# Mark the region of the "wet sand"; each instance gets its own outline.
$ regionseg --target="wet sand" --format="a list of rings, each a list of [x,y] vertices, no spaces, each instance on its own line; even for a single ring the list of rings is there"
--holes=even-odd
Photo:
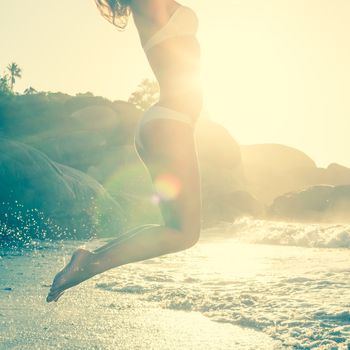
[[[135,295],[124,293],[116,294],[96,287],[98,276],[69,291],[56,303],[46,304],[45,299],[53,273],[62,259],[62,251],[44,251],[43,252],[29,253],[23,256],[9,256],[0,258],[0,349],[68,349],[123,349],[127,350],[138,349],[238,349],[246,350],[253,349],[276,349],[280,348],[275,341],[263,333],[226,323],[214,322],[197,312],[175,311],[161,308],[156,304],[138,300]]]

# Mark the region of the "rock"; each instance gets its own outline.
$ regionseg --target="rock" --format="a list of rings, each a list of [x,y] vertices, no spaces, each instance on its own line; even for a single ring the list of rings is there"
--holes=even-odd
[[[335,163],[331,163],[323,172],[323,177],[322,182],[325,183],[335,185],[345,185],[350,184],[350,169],[341,165]]]
[[[269,216],[273,218],[304,221],[341,222],[350,222],[350,186],[317,185],[319,186],[313,186],[302,191],[288,193],[275,199],[272,205],[269,209]]]
[[[92,131],[100,130],[104,130],[117,127],[120,121],[115,110],[108,106],[92,105],[77,110],[71,114],[71,118],[73,118],[78,121],[82,129],[87,130],[94,130]]]
[[[266,204],[270,205],[274,198],[288,192],[297,191],[316,183],[311,178],[311,173],[317,170],[315,163],[312,159],[302,152],[296,149],[282,145],[276,144],[258,144],[256,145],[244,145],[240,146],[244,168],[247,180],[247,184],[249,191],[261,201]]]
[[[203,192],[208,194],[209,196],[241,190],[246,190],[246,181],[243,168],[240,149],[237,143],[224,127],[207,119],[200,118],[195,130],[195,137],[197,145],[198,155],[202,176],[202,180]]]
[[[0,182],[1,224],[6,226],[6,230],[1,230],[0,235],[10,241],[14,232],[19,235],[26,235],[32,238],[68,238],[81,239],[93,236],[106,236],[121,231],[125,223],[125,216],[121,207],[106,191],[98,182],[89,176],[77,170],[50,160],[45,154],[29,146],[2,138],[0,138]]]
[[[264,213],[264,208],[262,204],[248,192],[244,191],[236,191],[230,193],[222,194],[212,198],[203,205],[203,213],[204,221],[203,225],[205,228],[212,226],[221,221],[232,222],[236,219],[243,216],[261,217]]]
[[[350,222],[350,185],[343,185],[341,186],[335,186],[331,197],[329,200],[329,207],[327,213],[327,220],[342,222]]]
[[[107,140],[105,136],[98,132],[87,130],[76,131],[72,130],[70,132],[60,135],[56,135],[52,137],[42,138],[36,146],[38,150],[42,151],[44,153],[51,159],[59,163],[65,164],[69,166],[80,170],[84,172],[93,164],[99,161],[103,153],[107,146]]]
[[[120,100],[117,100],[113,102],[113,108],[121,119],[125,119],[125,121],[131,121],[134,123],[136,123],[140,117],[141,117],[143,112],[139,109],[133,104],[132,103]]]
[[[245,189],[246,185],[246,180],[244,174],[240,147],[227,130],[222,126],[208,119],[200,118],[198,121],[195,131],[195,135],[199,159],[202,164],[209,164],[215,170],[218,183],[222,180],[220,177],[222,169],[229,170],[231,174],[230,182],[222,185],[230,185],[230,189],[237,190]]]
[[[266,205],[270,205],[275,198],[289,192],[300,191],[308,187],[325,184],[330,185],[350,185],[350,169],[334,163],[329,165],[326,169],[322,168],[317,168],[312,159],[299,150],[287,146],[272,144],[266,144],[264,145],[255,145],[241,146],[242,157],[249,190],[253,194]]]
[[[233,220],[241,214],[240,209],[236,207],[238,198],[237,198],[239,191],[246,191],[246,181],[243,168],[240,149],[237,143],[224,127],[216,123],[204,118],[200,118],[195,129],[195,135],[197,146],[201,175],[202,197],[203,221],[203,226],[212,225],[221,220]]]
[[[111,135],[111,142],[114,138],[118,145],[132,145],[134,141],[134,135],[136,126],[138,122],[142,116],[143,112],[131,103],[123,101],[113,101],[113,108],[117,113],[120,120],[120,125],[119,123],[118,128],[114,129]]]

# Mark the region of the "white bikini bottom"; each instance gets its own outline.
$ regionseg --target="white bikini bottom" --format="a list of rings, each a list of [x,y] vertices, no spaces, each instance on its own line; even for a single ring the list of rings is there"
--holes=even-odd
[[[136,128],[134,140],[138,148],[143,148],[142,142],[140,136],[140,131],[142,126],[149,121],[156,119],[168,119],[177,120],[184,123],[188,124],[194,128],[196,121],[190,116],[185,114],[166,107],[161,106],[157,105],[153,105],[147,110],[144,113],[137,125]]]

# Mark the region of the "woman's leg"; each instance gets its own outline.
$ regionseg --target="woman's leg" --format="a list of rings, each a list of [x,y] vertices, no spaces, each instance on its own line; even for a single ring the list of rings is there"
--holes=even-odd
[[[156,119],[145,124],[141,131],[142,142],[145,148],[139,153],[150,174],[156,189],[159,180],[163,177],[169,181],[168,186],[172,186],[172,198],[163,198],[160,192],[160,207],[164,221],[164,225],[152,225],[135,230],[123,235],[92,252],[80,249],[75,252],[67,266],[60,272],[56,276],[47,299],[48,302],[58,299],[64,290],[76,285],[89,278],[112,268],[126,264],[143,260],[186,249],[194,245],[199,240],[201,207],[199,166],[193,130],[188,124],[177,121],[162,119]]]
[[[109,241],[109,242],[102,246],[94,250],[95,254],[103,251],[112,246],[116,245],[138,233],[138,232],[150,227],[159,226],[156,224],[144,224],[146,225],[141,225],[133,228],[128,231],[125,232],[116,238]]]

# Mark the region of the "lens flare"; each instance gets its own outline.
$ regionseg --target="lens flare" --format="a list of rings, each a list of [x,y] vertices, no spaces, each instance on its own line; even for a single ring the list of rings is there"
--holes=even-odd
[[[151,203],[155,205],[158,205],[160,201],[160,198],[157,194],[153,194],[151,197]]]
[[[173,199],[178,196],[179,192],[180,192],[181,184],[179,179],[173,175],[169,174],[162,174],[157,177],[154,183],[155,189],[157,193],[160,197],[161,199],[168,200]]]

